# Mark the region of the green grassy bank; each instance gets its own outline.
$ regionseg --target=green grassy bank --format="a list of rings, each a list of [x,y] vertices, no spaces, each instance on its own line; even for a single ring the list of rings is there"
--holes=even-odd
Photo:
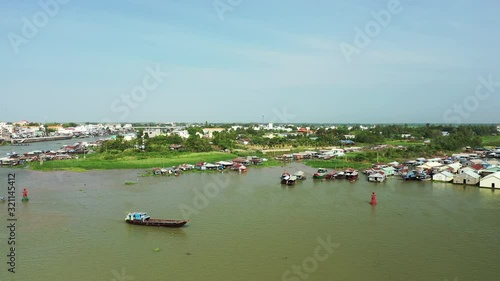
[[[107,153],[88,155],[84,160],[82,156],[78,159],[51,161],[44,162],[41,166],[38,162],[30,164],[30,168],[36,170],[48,171],[59,170],[78,171],[99,170],[122,169],[149,169],[155,167],[168,167],[177,166],[183,164],[195,164],[202,161],[207,162],[214,162],[233,159],[237,157],[235,154],[224,153],[220,152],[208,152],[204,153],[185,153],[173,154],[143,153],[134,155],[116,154],[105,154]]]

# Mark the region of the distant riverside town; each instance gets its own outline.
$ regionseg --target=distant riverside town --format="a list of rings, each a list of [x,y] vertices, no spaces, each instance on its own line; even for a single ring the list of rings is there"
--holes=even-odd
[[[272,123],[267,124],[245,125],[225,125],[218,128],[211,126],[206,128],[202,125],[192,124],[188,124],[176,125],[175,123],[159,124],[111,124],[87,123],[83,124],[71,123],[51,123],[45,124],[24,120],[16,122],[0,122],[0,132],[1,130],[0,142],[25,142],[30,139],[49,137],[65,137],[78,138],[114,135],[122,135],[127,141],[136,138],[139,131],[151,138],[161,136],[176,135],[184,139],[190,138],[190,132],[189,127],[202,128],[194,133],[199,137],[212,139],[215,133],[231,131],[251,130],[265,132],[261,137],[267,139],[296,137],[294,136],[305,135],[310,136],[310,140],[316,140],[320,138],[317,135],[329,130],[337,132],[336,136],[342,144],[352,144],[361,137],[353,132],[364,132],[376,130],[377,127],[388,127],[384,125],[356,125],[330,126],[326,125],[300,126],[291,124],[287,125],[276,125]],[[407,140],[423,139],[427,136],[424,136],[401,132],[397,138]],[[443,136],[447,136],[452,132],[443,130],[440,132]],[[496,132],[500,133],[500,125],[496,125]],[[243,140],[242,144],[249,144],[250,140]],[[430,142],[430,140],[424,140],[424,142]],[[435,126],[438,127],[447,127],[445,126]]]
[[[222,171],[227,169],[246,173],[248,165],[279,165],[284,162],[301,161],[311,167],[319,169],[311,178],[328,180],[335,179],[357,180],[359,174],[365,174],[370,182],[384,182],[388,177],[398,176],[405,180],[430,180],[500,189],[500,125],[431,125],[315,125],[303,126],[292,124],[179,124],[173,123],[153,124],[99,124],[55,123],[43,124],[24,120],[19,122],[0,122],[2,145],[30,145],[30,143],[56,140],[77,139],[74,144],[64,146],[57,150],[36,150],[20,154],[8,152],[6,157],[0,158],[0,166],[13,166],[39,163],[38,168],[48,169],[52,160],[78,160],[90,156],[83,162],[64,161],[52,168],[57,169],[68,169],[72,168],[91,169],[98,166],[105,169],[122,168],[144,168],[144,159],[149,159],[152,166],[156,163],[176,163],[169,167],[148,166],[154,175],[179,175],[181,171],[193,169]],[[301,170],[297,175],[282,174],[282,184],[293,185],[297,179],[306,179]],[[114,160],[110,166],[102,166],[108,160]],[[185,159],[192,162],[179,164],[179,159]]]

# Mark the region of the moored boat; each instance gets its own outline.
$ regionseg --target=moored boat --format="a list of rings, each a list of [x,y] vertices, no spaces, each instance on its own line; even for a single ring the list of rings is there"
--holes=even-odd
[[[306,177],[304,172],[303,171],[299,171],[295,173],[294,172],[293,176],[296,176],[297,180],[306,180]]]
[[[335,176],[335,179],[345,179],[346,174],[345,173],[344,171],[340,171],[342,172],[337,172],[339,173],[335,174],[334,178]]]
[[[324,177],[327,179],[332,179],[330,180],[336,179],[336,175],[339,173],[337,171],[333,171],[329,173]]]
[[[287,184],[288,179],[291,177],[290,173],[286,172],[284,172],[281,176],[280,178],[281,182],[281,184]]]
[[[150,217],[147,213],[141,212],[131,212],[133,213],[129,213],[125,219],[126,222],[130,224],[139,225],[149,226],[166,227],[181,227],[185,225],[185,224],[189,222],[188,220],[183,220],[161,219],[155,219]]]
[[[350,168],[345,171],[345,177],[346,179],[351,181],[356,180],[358,179],[359,173],[358,171],[351,168]]]
[[[286,183],[288,185],[295,185],[296,181],[297,181],[297,177],[293,175],[289,177]]]
[[[315,174],[313,176],[314,179],[324,179],[326,176],[328,171],[326,170],[328,169],[320,168],[319,168]]]

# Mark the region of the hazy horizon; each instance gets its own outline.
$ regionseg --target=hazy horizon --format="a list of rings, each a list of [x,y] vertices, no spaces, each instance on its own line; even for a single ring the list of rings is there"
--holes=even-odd
[[[99,1],[42,0],[1,2],[0,11],[1,55],[0,74],[2,108],[0,121],[71,122],[112,122],[127,123],[150,122],[219,123],[412,124],[500,124],[500,55],[500,39],[498,35],[500,2],[489,0],[480,3],[395,0],[381,1],[323,1],[291,3],[283,0],[270,2],[213,0],[197,2],[173,1]]]

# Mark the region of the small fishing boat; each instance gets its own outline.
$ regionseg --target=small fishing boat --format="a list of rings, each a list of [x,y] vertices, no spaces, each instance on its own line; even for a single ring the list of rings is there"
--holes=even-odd
[[[242,164],[238,163],[236,163],[232,165],[230,169],[234,171],[243,172],[247,172],[247,167]]]
[[[345,179],[352,181],[358,179],[359,172],[358,171],[351,168],[345,170]]]
[[[281,176],[280,178],[281,180],[281,184],[287,184],[287,182],[291,176],[288,172],[284,172]]]
[[[288,185],[295,185],[297,180],[297,177],[293,175],[291,176],[290,176],[286,183]]]
[[[332,180],[336,179],[336,175],[339,173],[336,171],[332,171],[332,172],[327,174],[325,177],[326,179],[330,179]]]
[[[328,169],[320,168],[319,168],[315,174],[313,176],[314,179],[324,179],[326,176],[328,171],[326,170]]]
[[[297,179],[298,180],[306,180],[306,177],[304,172],[303,171],[299,171],[293,174],[293,177],[294,175]]]
[[[334,175],[335,179],[345,179],[346,175],[344,171],[340,171],[342,172],[338,172],[336,175],[335,173],[335,177]]]
[[[130,224],[137,225],[152,226],[161,227],[181,227],[183,226],[188,222],[190,221],[186,220],[180,220],[162,219],[158,219],[150,218],[150,216],[143,212],[130,212],[132,213],[128,213],[127,217],[125,219],[126,222]]]

